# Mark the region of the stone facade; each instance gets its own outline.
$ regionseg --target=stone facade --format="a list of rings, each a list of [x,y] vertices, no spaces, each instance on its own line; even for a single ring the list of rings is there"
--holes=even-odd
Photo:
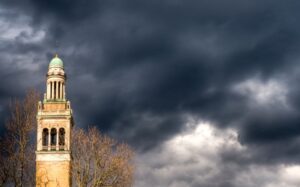
[[[37,186],[42,187],[67,187],[71,186],[70,166],[70,162],[68,161],[54,161],[56,162],[50,161],[37,161],[36,166],[37,164],[37,173],[36,180]]]
[[[36,162],[36,186],[41,187],[47,186],[48,187],[70,187],[71,185],[71,130],[73,126],[72,110],[69,102],[66,98],[65,89],[66,76],[64,70],[62,61],[56,56],[50,63],[47,75],[46,85],[47,89],[43,101],[40,101],[38,105],[37,124],[37,139]]]

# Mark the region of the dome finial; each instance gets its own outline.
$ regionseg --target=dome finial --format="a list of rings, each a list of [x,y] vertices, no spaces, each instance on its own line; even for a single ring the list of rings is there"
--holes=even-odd
[[[59,58],[57,52],[54,57],[50,62],[49,67],[59,67],[63,68],[63,61]]]

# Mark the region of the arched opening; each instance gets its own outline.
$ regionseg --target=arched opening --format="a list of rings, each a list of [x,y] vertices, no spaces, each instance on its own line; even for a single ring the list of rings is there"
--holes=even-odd
[[[42,134],[42,148],[43,150],[47,150],[48,149],[49,141],[48,143],[49,139],[49,130],[46,128],[44,128]]]
[[[65,129],[64,128],[60,128],[59,131],[59,150],[64,150],[65,148]]]
[[[52,128],[51,131],[51,150],[55,150],[56,149],[57,139],[57,130],[54,128]]]

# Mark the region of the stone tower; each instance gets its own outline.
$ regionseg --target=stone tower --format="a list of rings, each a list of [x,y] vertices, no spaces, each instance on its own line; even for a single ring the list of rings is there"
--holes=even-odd
[[[71,130],[73,126],[73,118],[70,103],[66,98],[65,88],[66,82],[66,76],[63,65],[63,61],[56,55],[51,61],[49,65],[48,72],[46,76],[46,87],[47,89],[43,101],[40,101],[38,105],[37,124],[37,139],[36,162],[36,186],[43,187],[45,186],[50,187],[71,187],[71,154],[70,150],[71,138]]]

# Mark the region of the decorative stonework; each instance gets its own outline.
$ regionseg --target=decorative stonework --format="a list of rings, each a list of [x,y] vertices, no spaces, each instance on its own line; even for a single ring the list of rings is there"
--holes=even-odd
[[[60,153],[62,151],[57,151],[57,152],[55,151],[52,153],[50,155],[48,151],[43,151],[45,152],[39,152],[41,153],[37,154],[36,161],[70,161],[71,159],[70,152],[66,152]]]

